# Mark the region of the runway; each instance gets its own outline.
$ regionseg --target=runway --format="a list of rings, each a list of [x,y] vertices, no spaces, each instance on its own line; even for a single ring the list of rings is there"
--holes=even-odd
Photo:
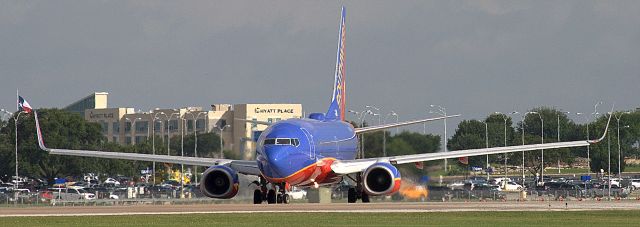
[[[592,201],[542,202],[448,202],[406,203],[374,203],[364,204],[360,203],[352,204],[341,203],[325,204],[309,204],[305,203],[295,204],[262,204],[258,205],[248,204],[206,204],[184,205],[140,205],[118,206],[63,206],[49,207],[0,207],[0,217],[55,216],[89,216],[112,215],[146,215],[169,214],[200,214],[217,213],[221,214],[242,213],[277,213],[334,212],[366,213],[385,212],[452,212],[475,211],[576,211],[599,210],[640,210],[640,201],[630,200],[628,201]]]

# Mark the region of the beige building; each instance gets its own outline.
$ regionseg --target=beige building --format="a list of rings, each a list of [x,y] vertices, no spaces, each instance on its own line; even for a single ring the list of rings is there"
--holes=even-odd
[[[106,108],[107,98],[107,93],[94,93],[99,95],[100,102],[105,103],[84,110],[84,116],[87,121],[96,122],[102,125],[102,131],[108,141],[123,144],[134,144],[142,142],[150,138],[152,134],[161,136],[165,141],[168,136],[180,136],[183,129],[185,135],[192,134],[197,131],[199,133],[214,132],[222,136],[225,150],[231,150],[245,159],[251,159],[255,157],[255,147],[256,141],[260,134],[268,126],[254,123],[250,121],[276,122],[285,119],[303,117],[302,104],[217,104],[211,105],[211,109],[206,110],[201,107],[188,107],[177,109],[157,109],[147,112],[135,112],[133,108]],[[75,103],[91,103],[98,100],[95,95],[91,95],[86,98]],[[157,153],[166,154],[166,151],[156,151]],[[154,141],[158,144],[163,141]]]

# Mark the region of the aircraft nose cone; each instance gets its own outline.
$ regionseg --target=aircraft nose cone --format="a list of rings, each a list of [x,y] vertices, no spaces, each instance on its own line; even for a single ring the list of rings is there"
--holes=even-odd
[[[286,156],[286,150],[279,147],[272,146],[274,147],[268,147],[263,150],[265,150],[265,154],[267,157],[267,159],[272,170],[279,174],[281,174],[285,165],[284,161],[287,161]]]

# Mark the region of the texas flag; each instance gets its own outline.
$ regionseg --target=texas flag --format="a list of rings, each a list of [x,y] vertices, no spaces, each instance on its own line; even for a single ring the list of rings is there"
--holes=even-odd
[[[18,97],[18,111],[23,111],[27,113],[31,113],[32,112],[32,108],[29,104],[23,97],[19,96]]]

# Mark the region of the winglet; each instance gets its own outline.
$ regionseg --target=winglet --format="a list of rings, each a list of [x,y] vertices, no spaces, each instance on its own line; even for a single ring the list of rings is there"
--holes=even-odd
[[[587,142],[591,143],[589,144],[594,144],[599,142],[603,140],[606,137],[608,130],[613,114],[614,107],[613,105],[610,113],[609,111],[609,117],[606,125],[605,130],[602,136],[599,138],[595,140],[588,140]]]
[[[37,136],[38,142],[38,146],[39,144],[40,149],[47,151],[49,151],[49,150],[44,144],[42,133],[40,127],[38,118],[37,111],[34,110],[34,115],[36,127]]]

